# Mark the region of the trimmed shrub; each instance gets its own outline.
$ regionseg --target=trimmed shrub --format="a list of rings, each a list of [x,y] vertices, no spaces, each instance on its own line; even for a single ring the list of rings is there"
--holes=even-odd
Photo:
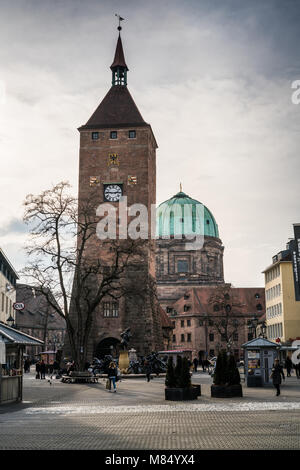
[[[173,357],[170,356],[168,360],[166,377],[165,382],[166,387],[171,388],[175,388],[176,386],[176,379],[173,361]]]
[[[179,387],[183,388],[187,388],[191,387],[190,367],[189,366],[188,359],[186,358],[184,358],[182,362],[181,372],[179,377],[178,380]]]

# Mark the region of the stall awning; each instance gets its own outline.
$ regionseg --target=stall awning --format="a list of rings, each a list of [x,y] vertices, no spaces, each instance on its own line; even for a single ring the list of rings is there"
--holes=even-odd
[[[0,339],[4,342],[8,344],[18,344],[27,346],[28,345],[39,346],[44,344],[44,342],[40,340],[22,332],[13,328],[12,328],[5,324],[0,322]]]
[[[242,348],[254,348],[269,347],[274,347],[278,348],[279,346],[278,344],[270,341],[264,338],[256,338],[244,344],[243,343]]]

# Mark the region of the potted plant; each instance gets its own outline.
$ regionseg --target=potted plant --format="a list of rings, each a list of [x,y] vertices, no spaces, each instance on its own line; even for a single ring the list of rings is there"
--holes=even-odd
[[[221,351],[218,356],[216,366],[215,372],[213,378],[213,384],[211,387],[211,397],[218,398],[241,397],[243,396],[242,391],[242,387],[240,381],[240,375],[236,363],[234,356],[232,354],[228,355],[225,351]]]
[[[187,400],[192,400],[197,399],[197,397],[201,395],[201,390],[200,385],[195,385],[191,384],[191,378],[189,366],[187,358],[182,359],[179,355],[178,357],[176,366],[174,370],[173,358],[171,356],[168,361],[167,371],[165,383],[166,386],[165,391],[165,399],[168,400],[178,401]]]

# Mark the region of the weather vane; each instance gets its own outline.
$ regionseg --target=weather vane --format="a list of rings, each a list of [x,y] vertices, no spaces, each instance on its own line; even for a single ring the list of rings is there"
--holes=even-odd
[[[121,25],[121,21],[122,21],[125,19],[120,16],[121,15],[115,14],[116,18],[117,16],[119,20],[119,25],[117,29],[118,29],[120,32],[122,28]]]

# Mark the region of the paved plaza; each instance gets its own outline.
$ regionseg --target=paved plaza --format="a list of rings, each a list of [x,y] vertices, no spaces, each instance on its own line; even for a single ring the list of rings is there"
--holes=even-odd
[[[155,378],[148,384],[145,379],[126,379],[118,383],[117,393],[111,393],[105,389],[105,380],[100,380],[98,384],[65,384],[58,380],[35,380],[35,373],[25,374],[23,400],[21,404],[4,405],[0,407],[0,449],[16,449],[20,450],[35,449],[87,449],[91,450],[182,449],[196,450],[229,449],[300,449],[300,381],[295,377],[286,378],[280,397],[275,397],[275,388],[243,388],[244,397],[232,399],[211,399],[210,394],[211,376],[202,372],[194,374],[192,382],[201,384],[202,394],[197,401],[187,402],[168,402],[164,400],[164,378]]]

